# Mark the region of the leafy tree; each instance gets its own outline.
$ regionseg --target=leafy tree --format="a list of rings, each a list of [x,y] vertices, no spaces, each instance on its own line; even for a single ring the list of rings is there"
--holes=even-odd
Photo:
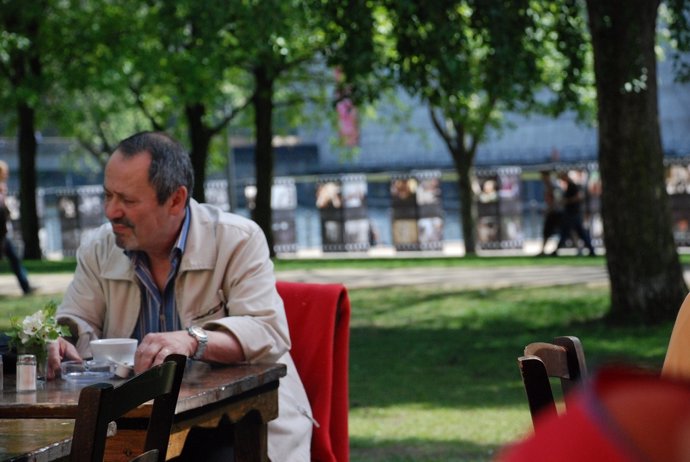
[[[35,168],[37,148],[36,138],[38,110],[53,80],[55,67],[47,58],[48,50],[59,43],[59,37],[46,15],[55,7],[49,0],[41,0],[33,3],[30,8],[21,0],[1,0],[0,5],[0,22],[3,32],[0,36],[0,97],[4,105],[14,108],[14,116],[17,129],[17,139],[19,158],[20,207],[22,236],[24,244],[24,257],[30,259],[41,259],[41,252],[38,236],[39,225],[36,207],[36,173]]]
[[[383,0],[390,24],[387,28],[394,41],[390,62],[400,84],[411,93],[420,97],[428,106],[434,126],[444,141],[452,157],[457,174],[461,205],[461,219],[466,254],[475,254],[476,229],[473,210],[472,169],[478,147],[490,129],[500,129],[502,125],[501,114],[505,111],[528,111],[541,110],[558,113],[579,100],[581,85],[585,79],[586,27],[574,0],[539,2],[527,0],[511,1],[473,1],[443,0],[428,4],[411,0]]]
[[[235,30],[251,25],[238,23],[237,4],[219,0],[208,0],[201,2],[187,0],[172,2],[161,1],[153,3],[138,32],[148,40],[146,50],[129,56],[128,60],[133,63],[129,87],[135,92],[140,107],[149,117],[154,128],[161,129],[177,125],[180,117],[186,121],[186,136],[191,147],[190,155],[195,172],[195,184],[193,196],[201,202],[205,201],[204,187],[206,176],[206,170],[213,139],[222,133],[239,113],[251,103],[251,86],[249,76],[240,69],[242,54],[236,51],[243,46],[235,38]]]
[[[596,80],[599,132],[599,165],[602,181],[602,212],[607,263],[611,284],[611,318],[616,321],[660,322],[673,319],[687,291],[672,231],[669,203],[665,188],[663,157],[658,115],[655,44],[659,1],[635,0],[624,2],[613,0],[587,0],[587,7],[593,46]],[[676,2],[680,17],[684,16],[682,2]]]
[[[366,42],[366,38],[355,41],[346,33],[355,31],[343,27],[359,18],[363,24],[373,24],[370,20],[371,12],[366,2],[327,2],[298,0],[286,1],[274,0],[245,2],[237,9],[239,29],[235,33],[239,46],[237,52],[243,54],[241,66],[252,75],[254,87],[252,101],[255,137],[255,165],[257,193],[252,217],[263,229],[273,254],[271,195],[274,162],[273,141],[276,110],[291,111],[293,115],[306,102],[324,102],[324,89],[334,82],[333,71],[329,66],[343,63],[343,57],[355,55],[354,48]],[[359,32],[371,37],[371,31],[363,27]],[[284,120],[291,120],[288,115]]]
[[[131,89],[129,77],[132,72],[131,56],[136,56],[142,43],[146,43],[145,38],[135,32],[136,28],[147,16],[148,8],[143,8],[141,2],[94,0],[69,0],[70,15],[63,15],[61,22],[65,31],[61,41],[62,46],[50,51],[61,62],[60,85],[52,92],[55,103],[49,107],[51,120],[56,123],[62,136],[72,137],[76,139],[81,149],[73,155],[83,156],[84,150],[90,154],[97,169],[102,170],[108,158],[118,141],[138,131],[153,128],[149,114],[141,109],[137,96]]]

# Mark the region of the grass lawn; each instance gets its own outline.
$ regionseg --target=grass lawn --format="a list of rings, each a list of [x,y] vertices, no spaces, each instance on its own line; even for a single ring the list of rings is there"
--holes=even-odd
[[[350,375],[350,416],[351,458],[352,462],[453,461],[490,461],[499,447],[531,430],[531,422],[516,361],[524,346],[533,341],[548,341],[558,335],[576,335],[582,339],[590,369],[611,361],[624,361],[655,368],[661,366],[672,324],[655,327],[609,327],[600,320],[608,304],[607,289],[581,286],[564,288],[511,289],[492,291],[442,291],[418,287],[383,291],[374,289],[351,291],[352,315]]]
[[[608,308],[608,288],[583,286],[489,290],[453,290],[419,286],[401,288],[349,290],[352,306],[350,373],[350,417],[351,461],[356,462],[419,462],[490,461],[501,446],[523,435],[532,427],[516,361],[525,345],[533,341],[548,341],[559,335],[576,335],[582,340],[590,370],[610,361],[624,361],[655,368],[660,367],[672,326],[671,322],[655,327],[609,327],[601,320]],[[465,265],[488,266],[559,264],[604,264],[604,258],[576,258],[542,259],[510,258],[400,259],[360,260],[277,261],[277,270],[334,267],[396,267],[430,265]],[[32,312],[48,300],[60,299],[60,295],[0,298],[0,331],[8,326],[10,316],[20,316]],[[38,272],[48,267],[53,271],[73,271],[74,262],[26,262],[30,272]],[[8,270],[0,264],[0,272]]]

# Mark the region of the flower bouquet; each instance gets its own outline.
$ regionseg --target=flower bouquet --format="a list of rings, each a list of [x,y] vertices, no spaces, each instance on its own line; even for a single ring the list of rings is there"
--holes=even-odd
[[[10,329],[6,334],[9,338],[8,342],[10,346],[16,350],[18,354],[32,354],[36,356],[37,364],[38,365],[37,376],[41,378],[45,377],[47,366],[47,347],[48,343],[55,341],[61,336],[70,336],[69,327],[57,324],[56,316],[57,304],[51,300],[40,310],[21,319],[13,318],[10,321]]]

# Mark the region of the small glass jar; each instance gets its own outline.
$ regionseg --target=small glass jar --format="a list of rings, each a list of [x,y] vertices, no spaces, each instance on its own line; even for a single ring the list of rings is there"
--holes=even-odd
[[[16,387],[17,391],[35,391],[37,386],[36,383],[37,368],[36,355],[17,355],[16,372]]]

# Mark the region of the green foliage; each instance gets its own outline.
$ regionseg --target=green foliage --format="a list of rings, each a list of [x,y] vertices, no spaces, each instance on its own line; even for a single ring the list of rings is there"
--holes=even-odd
[[[577,2],[568,0],[545,2],[522,1],[512,2],[493,1],[485,2],[446,0],[433,6],[413,1],[385,1],[391,24],[390,31],[396,43],[390,66],[395,72],[400,83],[411,92],[419,95],[456,127],[460,127],[463,133],[479,141],[485,136],[487,127],[501,128],[500,113],[506,110],[539,110],[557,113],[567,108],[583,108],[583,91],[588,90],[593,96],[591,72],[588,68],[590,50],[587,39],[584,15]]]
[[[690,64],[683,55],[690,50],[690,1],[686,0],[666,0],[663,18],[668,24],[668,26],[672,40],[671,44],[675,51],[672,55],[678,81],[686,82],[690,81]]]
[[[32,314],[28,315],[22,319],[15,318],[11,318],[10,323],[10,330],[6,332],[9,339],[8,342],[15,350],[23,349],[41,349],[45,348],[48,342],[55,341],[61,336],[66,336],[70,335],[68,326],[58,325],[55,317],[57,309],[57,303],[51,300],[41,309]]]

